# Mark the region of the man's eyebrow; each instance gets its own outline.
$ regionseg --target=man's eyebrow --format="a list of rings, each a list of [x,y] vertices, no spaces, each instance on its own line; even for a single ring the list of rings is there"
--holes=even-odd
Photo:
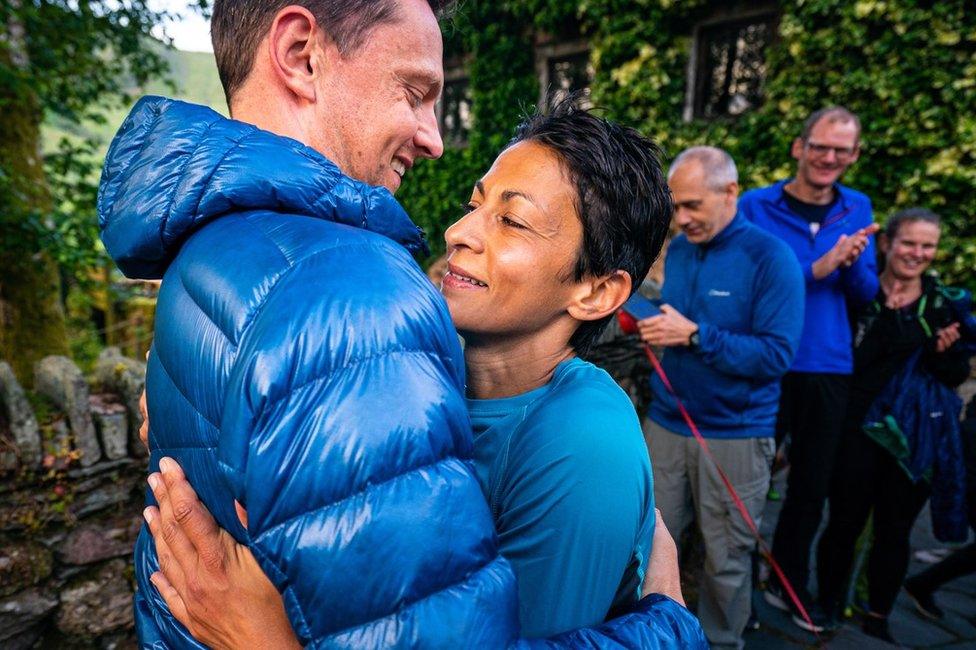
[[[398,75],[402,80],[417,82],[426,84],[430,90],[439,92],[442,84],[441,77],[436,71],[423,67],[417,67],[413,68],[404,68]]]

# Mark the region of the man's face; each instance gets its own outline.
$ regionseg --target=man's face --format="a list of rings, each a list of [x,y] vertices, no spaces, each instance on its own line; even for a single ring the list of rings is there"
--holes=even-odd
[[[798,138],[793,142],[792,155],[798,161],[797,176],[814,188],[825,188],[833,185],[858,158],[859,148],[857,127],[853,121],[831,120],[829,115],[817,121],[806,141]]]
[[[686,236],[689,242],[696,244],[707,243],[724,228],[735,214],[735,202],[738,188],[736,183],[729,183],[723,190],[715,190],[706,177],[703,167],[699,162],[692,160],[680,165],[673,173],[668,181],[675,205],[674,222]]]
[[[316,55],[318,69],[324,70],[317,85],[316,119],[322,127],[310,135],[310,145],[332,159],[347,175],[370,184],[387,187],[393,193],[399,188],[403,176],[412,166],[417,158],[437,158],[444,152],[434,109],[443,84],[442,41],[438,23],[427,2],[423,0],[400,0],[397,4],[397,16],[394,22],[378,25],[371,29],[363,44],[343,57],[331,42],[324,43]]]

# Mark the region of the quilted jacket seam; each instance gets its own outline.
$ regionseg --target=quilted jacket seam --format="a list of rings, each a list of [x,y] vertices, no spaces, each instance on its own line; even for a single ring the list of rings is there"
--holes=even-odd
[[[314,513],[332,508],[344,502],[366,493],[375,491],[404,477],[450,461],[456,457],[448,456],[401,472],[379,483],[372,484],[363,489],[347,495],[338,500],[301,513],[277,523],[249,539],[248,545],[253,553],[264,560],[263,564],[274,569],[275,577],[280,582],[290,582],[284,591],[289,593],[298,610],[302,625],[307,632],[307,636],[312,637],[305,605],[296,593],[295,584],[289,580],[289,576],[282,568],[277,560],[264,551],[260,544],[273,532],[299,519],[304,518]],[[409,607],[442,591],[463,583],[472,574],[470,574],[419,597],[404,607]],[[338,631],[329,633],[326,639],[352,629],[389,617],[405,608],[401,606],[398,610]],[[498,559],[497,553],[494,558],[471,573],[479,572]],[[218,462],[226,469],[226,463]],[[313,639],[313,644],[319,642]]]
[[[289,517],[268,527],[257,535],[253,540],[261,540],[271,533],[296,521],[322,511],[331,509],[347,501],[375,491],[404,477],[448,462],[452,460],[459,460],[455,455],[447,455],[417,466],[405,469],[377,483],[372,483],[360,489],[350,493],[334,501],[311,508]]]
[[[194,401],[189,398],[189,397],[178,384],[175,380],[172,374],[167,368],[162,359],[162,355],[156,355],[159,362],[159,366],[165,374],[174,388],[193,410],[196,413],[216,431],[220,433],[220,427],[210,420],[203,412]]]
[[[269,289],[267,293],[241,326],[241,336],[242,340],[259,314],[285,278],[291,274],[297,268],[309,261],[321,255],[329,254],[344,248],[363,247],[369,248],[374,244],[363,242],[340,242],[325,248],[316,250],[296,260],[286,268],[281,270],[277,277],[272,279],[273,285]],[[276,246],[276,242],[265,232],[261,233]],[[296,216],[306,216],[292,213],[280,213]]]
[[[392,356],[412,356],[441,357],[435,351],[418,348],[391,347],[360,357],[355,358],[340,366],[331,367],[327,371],[312,377],[300,384],[292,387],[282,394],[266,402],[264,408],[271,409],[283,400],[290,398],[294,394],[324,380],[329,380],[335,375],[376,360]]]
[[[493,558],[459,580],[446,585],[440,588],[403,605],[396,610],[380,617],[333,632],[312,641],[316,647],[320,644],[355,629],[376,623],[381,620],[396,616],[443,592],[447,591],[468,581],[471,577],[488,570],[503,559],[497,554]]]

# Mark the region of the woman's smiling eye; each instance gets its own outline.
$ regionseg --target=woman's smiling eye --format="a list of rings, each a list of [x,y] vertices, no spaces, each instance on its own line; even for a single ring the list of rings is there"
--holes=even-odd
[[[469,202],[464,204],[461,204],[460,208],[465,215],[472,212],[477,208],[473,203]]]
[[[501,218],[502,223],[507,226],[513,227],[519,229],[526,229],[526,226],[514,220],[507,215],[503,215]]]

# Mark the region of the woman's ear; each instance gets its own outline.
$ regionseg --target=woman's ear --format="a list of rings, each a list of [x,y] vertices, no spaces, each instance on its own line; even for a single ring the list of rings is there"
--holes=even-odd
[[[595,321],[612,314],[628,299],[631,293],[632,281],[630,275],[626,271],[618,270],[604,276],[584,280],[580,283],[567,309],[570,316],[578,321]]]
[[[882,231],[882,232],[878,234],[877,242],[878,248],[882,255],[887,255],[890,248],[891,243],[886,233]]]
[[[279,11],[274,20],[269,35],[268,44],[271,67],[277,77],[279,82],[297,96],[309,102],[314,102],[316,98],[315,75],[315,66],[319,63],[314,55],[317,48],[316,39],[317,26],[315,18],[306,8],[295,5],[291,5]]]

